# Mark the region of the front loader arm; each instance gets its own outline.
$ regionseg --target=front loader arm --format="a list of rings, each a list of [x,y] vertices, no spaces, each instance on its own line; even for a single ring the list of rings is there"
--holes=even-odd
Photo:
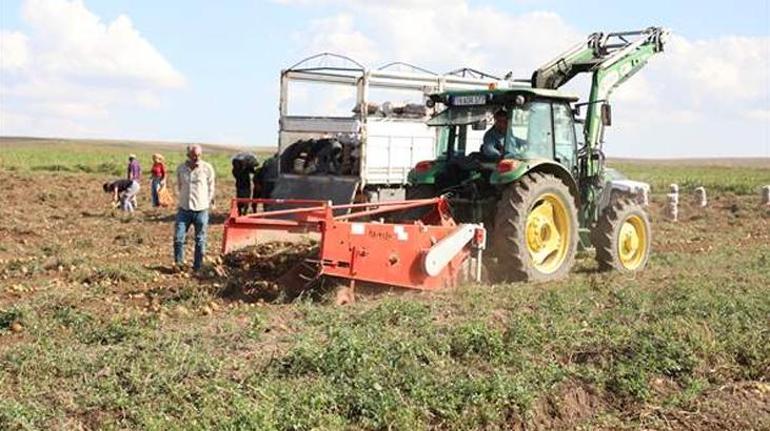
[[[558,89],[580,73],[592,73],[592,85],[588,102],[588,109],[584,129],[586,147],[589,151],[600,146],[601,130],[601,103],[606,103],[612,91],[642,68],[653,55],[663,50],[664,39],[668,32],[660,27],[651,27],[644,30],[609,33],[592,33],[585,42],[574,46],[539,68],[533,73],[531,84],[535,88]],[[589,169],[589,176],[597,174],[593,169]]]
[[[578,74],[590,71],[593,66],[600,60],[597,49],[600,42],[604,37],[603,33],[593,33],[588,38],[586,42],[582,42],[572,47],[536,70],[533,74],[531,80],[531,87],[549,89],[557,89],[564,85]]]
[[[650,58],[663,50],[664,39],[667,34],[667,30],[657,27],[651,27],[645,30],[636,32],[611,33],[600,42],[597,48],[602,57],[601,61],[595,63],[591,70],[593,72],[591,89],[589,97],[584,128],[584,134],[586,149],[589,154],[601,150],[602,130],[601,105],[609,102],[610,94],[620,85],[644,67]],[[584,176],[592,177],[598,174],[600,169],[594,158],[590,158]],[[638,37],[630,42],[630,37]]]
[[[558,89],[580,73],[592,73],[592,83],[587,104],[587,112],[584,124],[584,134],[585,144],[580,153],[580,169],[581,199],[584,204],[581,209],[581,219],[585,222],[595,221],[598,214],[597,199],[602,186],[601,181],[603,165],[603,155],[601,149],[603,138],[602,105],[608,103],[612,91],[644,67],[649,58],[663,50],[664,40],[668,32],[660,27],[651,27],[644,30],[612,33],[592,33],[585,42],[577,45],[566,51],[534,72],[531,84],[537,88]]]

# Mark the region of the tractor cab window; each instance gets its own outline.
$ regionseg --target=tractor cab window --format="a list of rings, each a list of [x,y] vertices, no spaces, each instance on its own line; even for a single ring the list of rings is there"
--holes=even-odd
[[[551,103],[535,101],[522,106],[512,109],[509,124],[509,131],[506,141],[506,157],[521,159],[542,158],[553,159],[553,136],[551,118]]]
[[[437,156],[444,158],[459,155],[465,155],[479,150],[485,130],[474,130],[473,124],[492,124],[492,118],[496,107],[485,105],[479,106],[457,107],[444,110],[428,121],[427,125],[437,127]]]
[[[505,142],[505,157],[521,159],[543,158],[554,159],[554,132],[551,101],[532,101],[522,106],[509,109],[509,128]],[[444,110],[428,121],[428,125],[438,127],[437,144],[437,153],[439,157],[448,158],[459,155],[465,155],[479,150],[485,130],[474,130],[473,124],[487,124],[487,130],[493,125],[493,113],[499,109],[500,105],[483,105],[479,106],[455,107]],[[567,150],[567,141],[563,141],[562,152],[565,156],[574,157],[574,134],[570,143],[572,150]],[[559,118],[571,113],[568,106],[566,114],[559,110]],[[559,131],[566,140],[565,133],[560,126]],[[566,106],[558,105],[560,110]]]
[[[471,126],[461,125],[459,126],[445,126],[438,128],[436,151],[437,156],[446,158],[449,152],[450,142],[450,136],[452,139],[452,155],[467,155],[479,151],[483,142],[484,133],[492,126],[482,130],[474,130]],[[450,129],[454,129],[455,133],[450,133]]]
[[[439,113],[428,121],[428,126],[435,126],[458,125],[462,124],[466,125],[476,123],[480,121],[487,120],[491,117],[495,109],[495,106],[485,105],[478,106],[454,107],[446,109]]]
[[[560,163],[570,168],[576,166],[576,142],[575,129],[571,110],[568,105],[561,103],[556,103],[553,105],[554,137],[555,153],[556,157]]]

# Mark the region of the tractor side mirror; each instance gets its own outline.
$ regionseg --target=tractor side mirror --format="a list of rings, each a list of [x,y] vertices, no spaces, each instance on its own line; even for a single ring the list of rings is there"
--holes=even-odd
[[[611,105],[607,103],[603,103],[601,106],[601,114],[602,124],[605,126],[611,126],[612,121],[611,106]]]
[[[486,119],[482,120],[472,123],[472,130],[477,131],[483,131],[487,129],[487,120]]]

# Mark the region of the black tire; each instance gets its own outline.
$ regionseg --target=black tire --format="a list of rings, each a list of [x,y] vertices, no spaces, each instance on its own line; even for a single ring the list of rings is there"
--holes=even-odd
[[[406,200],[425,199],[435,197],[437,194],[435,186],[432,184],[419,184],[415,185],[406,187]]]
[[[437,192],[435,186],[431,184],[416,184],[418,185],[408,186],[405,193],[407,200],[415,200],[432,198],[437,196]],[[414,221],[419,220],[426,216],[431,209],[428,207],[421,207],[419,208],[411,209],[403,211],[398,215],[398,220],[403,221]]]
[[[615,270],[623,272],[633,272],[642,270],[648,262],[651,248],[652,233],[648,215],[640,204],[628,198],[622,198],[611,202],[613,203],[603,210],[591,234],[591,239],[596,251],[596,259],[601,271]],[[644,230],[644,239],[636,246],[628,246],[625,250],[634,249],[631,265],[621,260],[621,236],[625,223],[629,223],[631,228]]]
[[[555,176],[535,172],[526,175],[518,181],[508,186],[497,205],[494,228],[490,236],[490,252],[496,261],[491,268],[494,281],[532,281],[539,282],[556,280],[565,277],[573,266],[579,237],[577,210],[574,199],[567,185]],[[533,253],[528,245],[526,233],[530,213],[542,204],[547,199],[561,203],[559,210],[562,225],[568,236],[561,244],[555,255],[550,251],[538,265],[533,259]],[[537,268],[549,259],[553,268]],[[543,229],[538,230],[542,236]]]

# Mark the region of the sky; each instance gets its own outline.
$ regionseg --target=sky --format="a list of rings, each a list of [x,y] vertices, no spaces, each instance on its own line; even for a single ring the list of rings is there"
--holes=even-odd
[[[387,1],[325,0],[232,0],[216,2],[201,0],[1,0],[0,5],[0,135],[159,140],[262,146],[277,145],[279,71],[317,52],[336,52],[371,67],[399,60],[442,72],[466,66],[502,75],[511,70],[515,77],[527,77],[539,66],[593,32],[641,29],[655,24],[673,31],[663,54],[655,56],[645,68],[613,94],[613,124],[605,133],[605,152],[612,157],[770,157],[770,0],[725,2],[669,1],[622,2],[553,0],[393,0]],[[317,92],[312,88],[296,88],[291,103],[310,112],[340,107],[344,97]],[[568,90],[585,98],[589,82],[584,79],[570,83]]]

